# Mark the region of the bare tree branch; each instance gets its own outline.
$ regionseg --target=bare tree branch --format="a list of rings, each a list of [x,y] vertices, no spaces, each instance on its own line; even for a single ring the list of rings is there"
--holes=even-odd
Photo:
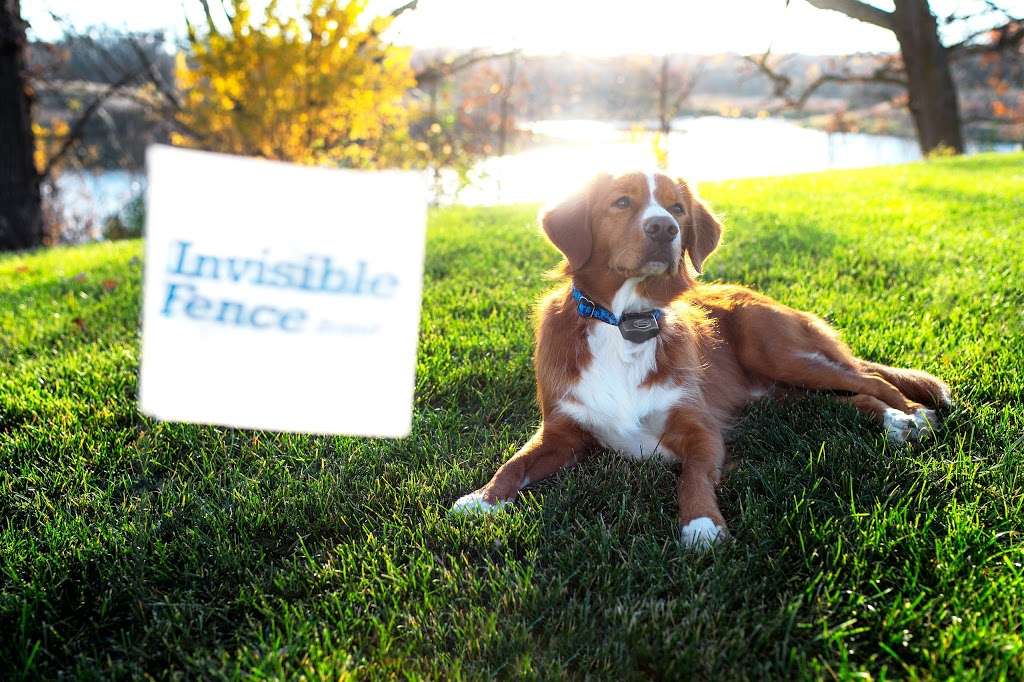
[[[965,55],[988,53],[998,53],[1020,49],[1024,42],[1024,19],[1012,19],[1005,24],[974,32],[959,42],[946,47],[951,57],[956,58]],[[988,42],[974,42],[979,38],[986,35],[991,37]]]
[[[217,35],[218,33],[209,4],[208,0],[199,0],[204,12],[209,32],[214,35]]]
[[[672,122],[678,115],[684,104],[690,97],[700,78],[706,65],[705,59],[701,59],[691,66],[684,68],[682,72],[671,68],[672,55],[664,54],[661,59],[659,67],[655,69],[654,86],[657,92],[657,113],[659,130],[665,135],[671,132]]]
[[[361,52],[368,45],[379,38],[382,30],[377,20],[374,20],[357,47],[357,51]],[[416,9],[419,0],[411,0],[397,8],[387,15],[389,19],[394,20],[407,11]],[[379,63],[383,59],[383,55],[378,55],[375,61]]]
[[[396,18],[406,11],[416,9],[418,4],[418,0],[410,0],[410,1],[398,7],[388,15],[392,18]]]
[[[85,108],[71,126],[68,134],[61,146],[55,154],[49,158],[43,170],[40,174],[41,179],[49,178],[56,165],[64,158],[81,138],[88,123],[104,102],[139,75],[139,71],[125,73],[117,82],[111,84]]]
[[[892,13],[881,9],[860,0],[807,0],[808,3],[818,8],[840,12],[852,18],[890,30],[894,30],[894,23]]]
[[[674,115],[678,115],[684,103],[688,100],[704,74],[706,67],[706,60],[701,59],[696,62],[684,84],[680,89],[672,105]]]
[[[483,61],[495,60],[509,57],[519,54],[520,50],[513,50],[502,52],[483,52],[476,50],[456,56],[450,60],[440,60],[426,65],[416,71],[415,76],[417,88],[421,89]]]
[[[772,96],[783,101],[783,106],[776,108],[799,109],[804,107],[812,95],[823,86],[830,83],[870,83],[894,85],[906,87],[907,81],[901,72],[895,68],[895,59],[886,59],[869,74],[838,73],[823,73],[807,83],[797,95],[792,94],[793,79],[779,71],[769,63],[770,51],[758,56],[744,56],[745,60],[754,66],[772,82],[773,89]]]
[[[182,106],[174,87],[167,83],[152,60],[139,43],[135,36],[129,35],[129,43],[147,76],[149,81],[169,105],[176,111],[180,111]]]
[[[129,98],[157,117],[161,122],[198,141],[203,141],[206,137],[180,121],[177,114],[183,110],[183,106],[174,85],[169,83],[164,79],[159,70],[145,50],[138,42],[134,36],[129,36],[129,42],[141,65],[141,72],[145,74],[147,82],[152,85],[167,106],[162,108],[149,97],[144,96],[139,90],[133,90],[125,93]]]

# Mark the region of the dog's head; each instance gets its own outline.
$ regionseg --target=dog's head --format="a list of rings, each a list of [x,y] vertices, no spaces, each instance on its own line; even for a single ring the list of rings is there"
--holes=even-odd
[[[624,278],[685,275],[684,253],[688,255],[694,269],[700,273],[705,260],[716,247],[721,236],[721,225],[684,181],[674,181],[665,175],[634,172],[616,176],[600,175],[591,180],[584,189],[543,214],[542,223],[547,236],[565,256],[570,274],[612,272]]]

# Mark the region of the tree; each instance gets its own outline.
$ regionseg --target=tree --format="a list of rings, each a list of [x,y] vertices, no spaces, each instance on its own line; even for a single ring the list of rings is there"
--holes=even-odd
[[[43,237],[43,225],[39,175],[34,164],[35,141],[32,128],[32,94],[25,77],[25,23],[21,17],[19,0],[0,0],[0,147],[3,151],[0,155],[0,250],[23,249],[41,245]]]
[[[984,30],[971,33],[958,43],[944,46],[939,33],[939,22],[927,0],[894,0],[894,10],[888,11],[859,0],[806,0],[819,9],[836,11],[857,20],[892,31],[899,43],[899,60],[884,59],[871,74],[820,74],[797,96],[788,95],[791,79],[772,68],[766,54],[752,61],[774,81],[776,95],[783,96],[792,106],[801,106],[818,87],[831,82],[875,82],[901,85],[906,89],[908,106],[922,152],[926,153],[945,148],[961,154],[964,149],[959,97],[950,66],[959,55],[988,51],[994,53],[1018,49],[1024,41],[1024,24],[991,1],[985,3],[986,10],[962,15],[953,14],[945,18],[945,25],[978,20],[981,15],[1000,15],[999,23]],[[978,42],[987,36],[988,42]]]
[[[0,250],[31,248],[66,237],[63,224],[47,220],[56,214],[50,210],[56,194],[55,180],[69,162],[77,165],[90,158],[90,147],[85,142],[87,128],[96,120],[110,122],[110,117],[103,107],[112,98],[138,86],[147,64],[133,58],[126,49],[117,54],[90,35],[76,35],[71,26],[65,25],[65,37],[57,45],[34,43],[30,53],[25,34],[26,24],[20,16],[18,0],[0,0],[0,151],[0,246]],[[80,71],[84,67],[99,68],[101,83],[67,78],[69,71]],[[136,36],[125,36],[125,46],[131,44],[132,53],[159,50],[159,45],[139,43]],[[63,115],[52,115],[56,99],[62,102]]]
[[[254,22],[246,0],[231,0],[225,9],[228,30],[219,30],[206,1],[201,0],[208,22],[202,36],[191,23],[187,26],[191,55],[179,54],[177,68],[180,108],[176,117],[182,131],[171,135],[175,143],[225,152],[303,163],[367,167],[408,164],[414,145],[407,144],[409,112],[402,99],[414,82],[408,50],[390,46],[380,34],[396,16],[416,5],[414,1],[361,26],[366,0],[313,0],[300,17],[287,16],[271,1],[260,22]]]
[[[507,59],[506,77],[500,87],[500,114],[498,149],[498,156],[503,156],[507,153],[508,140],[512,123],[511,118],[511,101],[514,89],[516,85],[518,58],[518,53],[511,53]]]
[[[509,60],[509,72],[501,91],[503,104],[501,129],[502,135],[506,136],[515,128],[511,117],[511,96],[517,80],[513,67],[518,52],[497,52],[474,49],[463,53],[440,53],[420,56],[421,63],[417,67],[415,93],[423,102],[410,126],[416,149],[433,175],[435,195],[441,196],[445,190],[441,169],[446,168],[456,172],[460,187],[468,183],[468,172],[477,160],[493,151],[489,126],[478,121],[470,112],[476,105],[493,101],[497,80],[489,79],[483,95],[479,93],[455,92],[454,80],[467,71],[484,68],[491,62],[501,59]]]
[[[98,168],[137,168],[142,165],[146,144],[166,141],[169,122],[153,115],[153,84],[170,82],[173,78],[174,59],[167,51],[170,42],[161,31],[127,33],[102,26],[79,30],[69,22],[56,17],[63,31],[61,38],[50,43],[38,42],[30,44],[28,58],[32,85],[37,95],[35,113],[37,167],[44,176],[44,206],[52,188],[45,188],[45,178],[56,177],[68,170],[92,170]],[[80,134],[71,134],[75,127]]]
[[[703,62],[699,62],[691,68],[673,68],[671,56],[667,54],[662,57],[656,80],[656,84],[658,95],[658,112],[659,130],[662,135],[668,135],[672,129],[672,122],[680,113],[684,105],[691,95],[697,84],[703,68]]]
[[[456,132],[461,139],[459,143],[462,148],[477,156],[504,155],[510,151],[518,140],[516,120],[516,114],[522,108],[521,99],[528,86],[523,74],[525,62],[516,50],[502,55],[503,66],[495,58],[479,64],[462,78],[458,84],[456,111],[458,122]]]

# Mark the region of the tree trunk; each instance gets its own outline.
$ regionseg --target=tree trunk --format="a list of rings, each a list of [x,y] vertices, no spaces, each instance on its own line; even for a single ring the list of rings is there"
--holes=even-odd
[[[667,135],[671,132],[672,117],[669,111],[668,99],[669,79],[669,57],[666,53],[663,57],[661,62],[658,80],[658,107],[659,129],[662,134]]]
[[[25,249],[40,245],[43,240],[43,226],[40,191],[40,179],[33,160],[34,138],[31,123],[31,97],[25,78],[25,25],[20,16],[20,0],[0,0],[0,244],[0,250]]]
[[[498,156],[505,156],[510,130],[511,102],[512,90],[516,83],[517,57],[517,53],[511,53],[508,58],[509,60],[506,76],[506,81],[502,90],[502,97],[500,101],[500,125],[498,145]]]
[[[957,91],[952,76],[947,51],[940,41],[936,20],[929,7],[927,0],[896,0],[892,15],[894,32],[898,40],[906,74],[910,109],[921,151],[926,154],[940,147],[946,147],[961,154],[964,149]]]

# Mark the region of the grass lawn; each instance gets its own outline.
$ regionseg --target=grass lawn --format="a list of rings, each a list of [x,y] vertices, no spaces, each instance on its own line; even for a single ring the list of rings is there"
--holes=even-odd
[[[705,185],[702,192],[727,220],[724,245],[708,264],[707,279],[744,283],[831,320],[861,357],[929,370],[950,382],[956,405],[937,438],[915,447],[892,445],[859,413],[821,397],[752,406],[731,439],[738,466],[726,479],[720,498],[736,540],[703,556],[678,547],[672,467],[659,463],[635,464],[606,452],[532,488],[505,513],[481,520],[447,517],[450,502],[485,481],[537,426],[531,359],[531,303],[550,283],[542,275],[558,258],[534,225],[535,207],[441,209],[431,213],[413,434],[401,441],[298,436],[153,422],[135,412],[141,244],[124,241],[0,258],[0,676],[236,677],[247,676],[482,678],[540,677],[695,678],[903,677],[1024,677],[1024,317],[1024,155],[991,155],[895,167]]]

